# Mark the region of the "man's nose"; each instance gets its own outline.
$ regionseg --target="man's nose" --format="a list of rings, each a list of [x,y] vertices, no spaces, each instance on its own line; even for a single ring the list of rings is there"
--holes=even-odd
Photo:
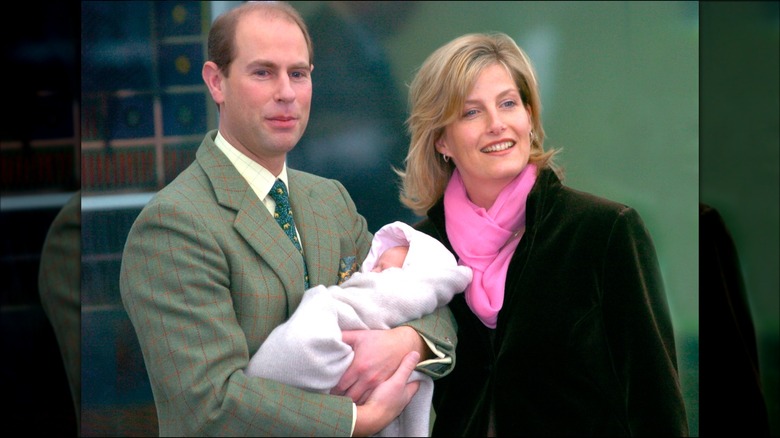
[[[295,90],[293,88],[289,76],[285,75],[281,75],[278,80],[275,98],[276,101],[285,102],[290,102],[294,100],[296,96]]]

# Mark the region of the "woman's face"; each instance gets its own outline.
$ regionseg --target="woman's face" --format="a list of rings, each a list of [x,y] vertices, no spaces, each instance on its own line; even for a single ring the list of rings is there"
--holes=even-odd
[[[466,98],[458,119],[445,127],[442,137],[436,143],[437,152],[450,156],[462,176],[468,194],[473,203],[485,208],[489,208],[501,190],[521,172],[528,162],[530,153],[530,132],[532,128],[530,113],[523,104],[519,91],[508,71],[500,64],[495,64],[484,69],[479,75],[472,89]]]

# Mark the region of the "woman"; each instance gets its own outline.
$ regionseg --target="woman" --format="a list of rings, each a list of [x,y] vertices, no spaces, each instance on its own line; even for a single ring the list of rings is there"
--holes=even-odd
[[[449,305],[458,323],[457,361],[452,373],[436,382],[433,404],[436,414],[433,436],[570,435],[638,435],[683,436],[689,432],[678,378],[673,331],[654,245],[639,215],[632,208],[563,186],[553,159],[556,151],[544,151],[538,86],[531,62],[514,41],[504,34],[473,34],[462,36],[439,48],[424,62],[410,86],[410,146],[402,176],[401,201],[419,215],[428,216],[416,226],[441,241],[475,274],[464,294],[458,294]]]

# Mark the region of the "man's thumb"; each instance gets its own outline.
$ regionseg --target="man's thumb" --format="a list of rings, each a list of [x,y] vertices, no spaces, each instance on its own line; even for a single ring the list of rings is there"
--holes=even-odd
[[[420,354],[416,351],[411,351],[403,358],[400,364],[393,377],[403,381],[407,381],[419,362]]]

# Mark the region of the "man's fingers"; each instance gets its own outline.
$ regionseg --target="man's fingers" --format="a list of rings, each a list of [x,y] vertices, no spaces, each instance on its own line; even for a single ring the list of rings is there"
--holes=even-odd
[[[347,395],[347,391],[357,382],[357,376],[352,375],[354,374],[345,373],[340,380],[336,386],[331,389],[330,394],[333,395],[341,395],[339,396]]]
[[[405,382],[409,377],[416,367],[419,361],[420,356],[417,351],[412,351],[407,354],[404,357],[398,368],[394,374],[392,378],[396,378]]]
[[[369,398],[373,392],[374,391],[366,391],[360,399],[356,401],[356,404],[359,405],[363,405]]]
[[[420,357],[419,353],[415,351],[412,351],[405,356],[396,372],[393,376],[393,378],[401,380],[403,383],[407,382],[411,374],[417,366]],[[419,381],[415,381],[404,385],[404,391],[407,401],[412,398],[419,388]]]
[[[342,342],[343,342],[349,345],[354,349],[354,345],[357,339],[356,331],[352,330],[344,330],[346,331],[342,331]]]
[[[405,387],[405,394],[408,400],[409,400],[415,395],[418,390],[420,385],[420,380],[408,383]]]

